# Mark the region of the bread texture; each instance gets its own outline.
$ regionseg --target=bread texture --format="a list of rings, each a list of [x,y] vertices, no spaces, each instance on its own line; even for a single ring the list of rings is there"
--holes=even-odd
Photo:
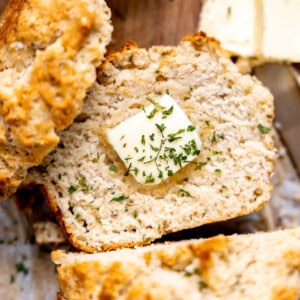
[[[112,252],[91,254],[79,253],[66,253],[60,250],[52,253],[52,259],[57,265],[57,271],[60,288],[61,299],[73,300],[86,299],[127,299],[175,300],[196,299],[258,299],[269,300],[282,299],[297,300],[300,296],[300,228],[283,231],[228,236],[221,235],[205,240],[194,240],[165,244],[160,244],[134,249],[120,249]]]
[[[238,73],[234,64],[228,59],[223,57],[216,41],[207,37],[203,32],[184,37],[178,47],[154,46],[148,50],[139,48],[132,42],[127,44],[118,52],[111,54],[99,68],[98,77],[100,84],[95,84],[89,91],[82,113],[69,128],[60,134],[61,140],[57,149],[47,156],[40,167],[32,169],[23,187],[34,185],[39,186],[57,217],[71,243],[80,250],[91,252],[147,244],[165,234],[243,215],[259,209],[269,200],[271,191],[270,177],[272,173],[275,156],[272,134],[273,106],[273,99],[269,91],[255,79]],[[195,126],[202,142],[201,152],[197,159],[160,184],[153,186],[138,183],[128,171],[115,151],[107,141],[105,131],[142,110],[143,105],[148,105],[147,96],[157,101],[167,90]],[[259,129],[261,124],[269,129],[263,134]]]
[[[4,199],[14,192],[26,175],[27,169],[40,163],[45,155],[49,153],[57,144],[59,140],[57,132],[69,126],[82,109],[82,104],[86,94],[86,89],[92,85],[96,78],[95,67],[99,66],[104,56],[106,45],[110,42],[112,29],[110,22],[110,11],[104,0],[57,0],[53,1],[33,0],[9,0],[0,21],[0,171],[0,199]]]

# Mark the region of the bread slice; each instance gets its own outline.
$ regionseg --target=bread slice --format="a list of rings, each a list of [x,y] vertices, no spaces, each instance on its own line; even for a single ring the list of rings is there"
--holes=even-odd
[[[121,51],[110,55],[99,69],[100,84],[95,84],[89,91],[82,114],[69,128],[60,134],[61,141],[57,149],[46,157],[41,167],[31,170],[24,186],[39,185],[72,244],[79,249],[90,252],[147,244],[168,233],[246,214],[259,209],[269,200],[272,187],[270,181],[275,156],[271,129],[267,129],[262,135],[260,125],[271,128],[273,116],[273,97],[255,78],[240,75],[230,60],[221,56],[217,42],[207,37],[201,32],[193,35],[185,37],[177,47],[155,46],[148,50],[139,48],[133,43],[127,44]],[[184,111],[196,128],[202,142],[201,153],[197,159],[159,185],[151,186],[138,183],[128,171],[113,148],[107,143],[105,132],[141,110],[143,105],[148,106],[147,96],[157,100],[167,90]]]
[[[160,244],[134,249],[120,249],[112,252],[91,254],[79,253],[66,253],[60,250],[52,253],[52,259],[57,265],[58,280],[60,287],[61,299],[73,300],[86,299],[114,299],[123,300],[162,299],[166,300],[205,299],[275,299],[299,299],[300,295],[300,228],[282,231],[229,236],[220,235],[209,239],[184,241],[167,244]]]
[[[26,170],[30,167],[36,165],[57,145],[59,138],[56,131],[66,128],[80,112],[87,88],[93,84],[96,78],[95,69],[101,62],[104,56],[106,45],[110,42],[112,29],[110,22],[110,11],[104,0],[58,0],[54,1],[32,0],[9,0],[0,21],[0,153],[0,199],[4,199],[15,191],[21,181],[26,175]]]

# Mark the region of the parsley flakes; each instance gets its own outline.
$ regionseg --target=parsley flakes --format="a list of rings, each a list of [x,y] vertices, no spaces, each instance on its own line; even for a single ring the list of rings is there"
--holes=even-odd
[[[261,124],[260,123],[257,127],[261,134],[266,134],[270,132],[272,130],[270,128],[266,127]]]

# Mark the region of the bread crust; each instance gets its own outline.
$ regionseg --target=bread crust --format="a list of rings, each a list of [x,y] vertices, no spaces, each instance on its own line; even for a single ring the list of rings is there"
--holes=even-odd
[[[287,230],[255,234],[226,236],[220,235],[208,239],[184,241],[166,244],[157,244],[153,246],[133,249],[122,249],[106,253],[91,254],[79,253],[68,253],[60,250],[51,253],[52,259],[57,266],[58,278],[62,295],[67,299],[72,300],[92,298],[125,299],[218,299],[283,299],[296,300],[300,295],[300,265],[298,260],[300,253],[300,237],[299,228]]]
[[[105,49],[111,38],[110,11],[103,0],[81,0],[77,1],[57,0],[50,2],[39,0],[9,0],[1,17],[0,36],[0,72],[1,76],[0,95],[0,199],[4,199],[14,192],[25,176],[27,169],[40,163],[45,155],[49,153],[57,144],[59,140],[57,132],[69,126],[75,117],[80,113],[86,89],[92,85],[95,79],[95,69],[104,57]]]

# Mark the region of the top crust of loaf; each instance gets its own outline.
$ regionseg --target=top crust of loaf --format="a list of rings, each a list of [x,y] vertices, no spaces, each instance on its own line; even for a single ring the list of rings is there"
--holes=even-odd
[[[15,191],[21,180],[25,177],[26,171],[29,167],[39,164],[43,158],[47,154],[57,145],[59,138],[55,132],[61,130],[70,125],[74,118],[80,113],[87,88],[91,86],[95,80],[95,67],[100,64],[104,56],[106,45],[110,42],[112,29],[110,22],[110,11],[104,0],[57,0],[53,1],[33,0],[9,0],[0,21],[0,168],[0,200]]]
[[[52,259],[57,265],[58,277],[62,299],[74,300],[85,299],[116,299],[121,300],[164,299],[226,299],[230,300],[241,299],[265,299],[280,300],[284,299],[295,300],[300,298],[300,229],[292,229],[291,230],[243,235],[226,236],[221,235],[205,240],[193,240],[133,249],[122,249],[111,252],[94,254],[76,253],[66,253],[62,251],[52,252]]]
[[[119,52],[112,53],[101,66],[98,71],[99,84],[95,84],[89,91],[82,113],[68,129],[61,133],[61,141],[57,149],[45,159],[41,167],[32,170],[24,185],[36,184],[40,186],[72,244],[79,249],[90,252],[147,244],[167,233],[197,226],[246,214],[259,209],[269,200],[272,188],[270,182],[275,156],[272,137],[273,99],[270,93],[255,78],[240,75],[230,60],[222,56],[215,40],[207,38],[202,32],[186,37],[177,47],[155,46],[147,50],[138,48],[134,42],[127,43]],[[147,104],[146,95],[157,101],[167,90],[195,126],[202,142],[202,149],[197,161],[198,165],[190,164],[159,185],[151,187],[137,183],[127,171],[117,154],[106,141],[105,130],[113,127],[141,110]],[[271,130],[263,135],[258,128],[259,123]],[[124,195],[124,201],[112,201],[112,198]],[[109,167],[113,164],[117,167],[117,172],[112,172]],[[183,189],[191,195],[180,193]]]

